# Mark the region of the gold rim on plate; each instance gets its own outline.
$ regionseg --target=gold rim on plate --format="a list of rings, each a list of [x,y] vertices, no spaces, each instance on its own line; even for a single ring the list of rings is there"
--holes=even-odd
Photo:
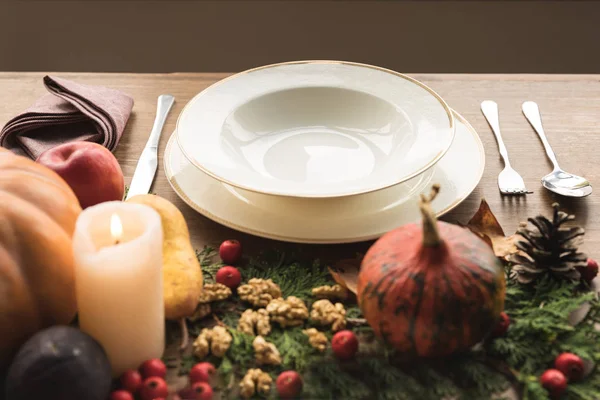
[[[235,230],[256,236],[279,241],[307,244],[336,244],[351,243],[367,241],[378,239],[384,232],[378,234],[352,238],[316,239],[301,238],[276,235],[246,227],[241,226],[232,222],[224,220],[199,206],[185,194],[176,181],[171,170],[168,163],[164,161],[164,168],[166,177],[169,183],[178,196],[190,207],[200,214],[220,224]],[[477,179],[472,180],[474,183],[470,189],[465,191],[465,195],[457,199],[450,205],[436,213],[436,217],[440,217],[452,210],[465,200],[472,193],[479,183],[483,175],[485,164],[485,153],[483,145],[479,136],[471,124],[461,115],[454,110],[453,115],[465,125],[476,141],[479,148],[480,160],[481,169],[478,172]],[[170,147],[175,141],[169,139],[168,143],[165,150],[165,154],[169,153]]]
[[[407,181],[419,175],[431,167],[441,159],[447,152],[451,146],[455,136],[456,125],[454,119],[455,116],[453,111],[441,96],[430,87],[416,79],[402,73],[386,68],[368,64],[348,61],[330,60],[300,60],[270,64],[257,67],[237,73],[222,79],[210,85],[195,95],[183,108],[177,119],[175,130],[176,135],[175,137],[183,154],[188,161],[197,168],[206,174],[219,181],[235,187],[256,193],[276,196],[306,198],[332,198],[349,196],[377,192]],[[357,191],[339,195],[313,196],[296,196],[286,193],[282,193],[274,191],[265,192],[239,183],[235,183],[216,174],[203,166],[187,153],[180,142],[179,133],[179,125],[180,119],[194,100],[203,95],[207,90],[245,74],[257,71],[285,65],[298,65],[301,64],[338,64],[354,66],[373,69],[388,73],[411,82],[427,91],[440,102],[449,118],[451,134],[452,136],[448,146],[437,154],[432,160],[418,170],[395,182],[378,188]]]

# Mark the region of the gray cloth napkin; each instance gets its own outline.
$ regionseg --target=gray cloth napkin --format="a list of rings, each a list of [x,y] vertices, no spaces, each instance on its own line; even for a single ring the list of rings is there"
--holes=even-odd
[[[80,84],[63,78],[44,76],[43,81],[48,93],[40,98],[26,110],[9,121],[0,132],[0,145],[20,155],[25,155],[35,160],[44,151],[70,141],[89,141],[99,143],[113,152],[119,142],[131,113],[134,102],[132,98],[123,92],[110,88]]]

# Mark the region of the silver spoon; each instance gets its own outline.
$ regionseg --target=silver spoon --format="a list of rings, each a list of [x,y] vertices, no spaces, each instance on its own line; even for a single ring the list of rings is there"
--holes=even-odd
[[[528,101],[523,103],[522,108],[523,113],[538,135],[544,146],[547,155],[552,163],[554,168],[552,172],[542,178],[541,183],[547,189],[560,195],[574,197],[584,197],[592,194],[592,187],[588,180],[582,177],[565,172],[560,168],[555,155],[545,135],[538,106],[535,102]]]

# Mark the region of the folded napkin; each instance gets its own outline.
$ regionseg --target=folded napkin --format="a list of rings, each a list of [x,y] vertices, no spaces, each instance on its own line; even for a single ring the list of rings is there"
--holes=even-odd
[[[119,142],[133,107],[133,99],[123,92],[110,88],[80,84],[61,78],[45,76],[43,82],[49,93],[40,98],[24,112],[9,121],[0,132],[0,146],[7,148],[20,155],[26,155],[35,160],[44,151],[70,141],[89,141],[98,143],[113,151]]]

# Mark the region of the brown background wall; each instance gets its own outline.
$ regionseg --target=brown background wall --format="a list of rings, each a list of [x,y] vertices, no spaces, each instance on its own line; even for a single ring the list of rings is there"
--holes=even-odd
[[[550,1],[255,1],[168,1],[114,0],[94,1],[78,0],[64,1],[0,0],[0,70],[173,72],[178,71],[236,71],[263,64],[298,59],[342,59],[376,64],[405,72],[505,72],[600,73],[600,2]]]

